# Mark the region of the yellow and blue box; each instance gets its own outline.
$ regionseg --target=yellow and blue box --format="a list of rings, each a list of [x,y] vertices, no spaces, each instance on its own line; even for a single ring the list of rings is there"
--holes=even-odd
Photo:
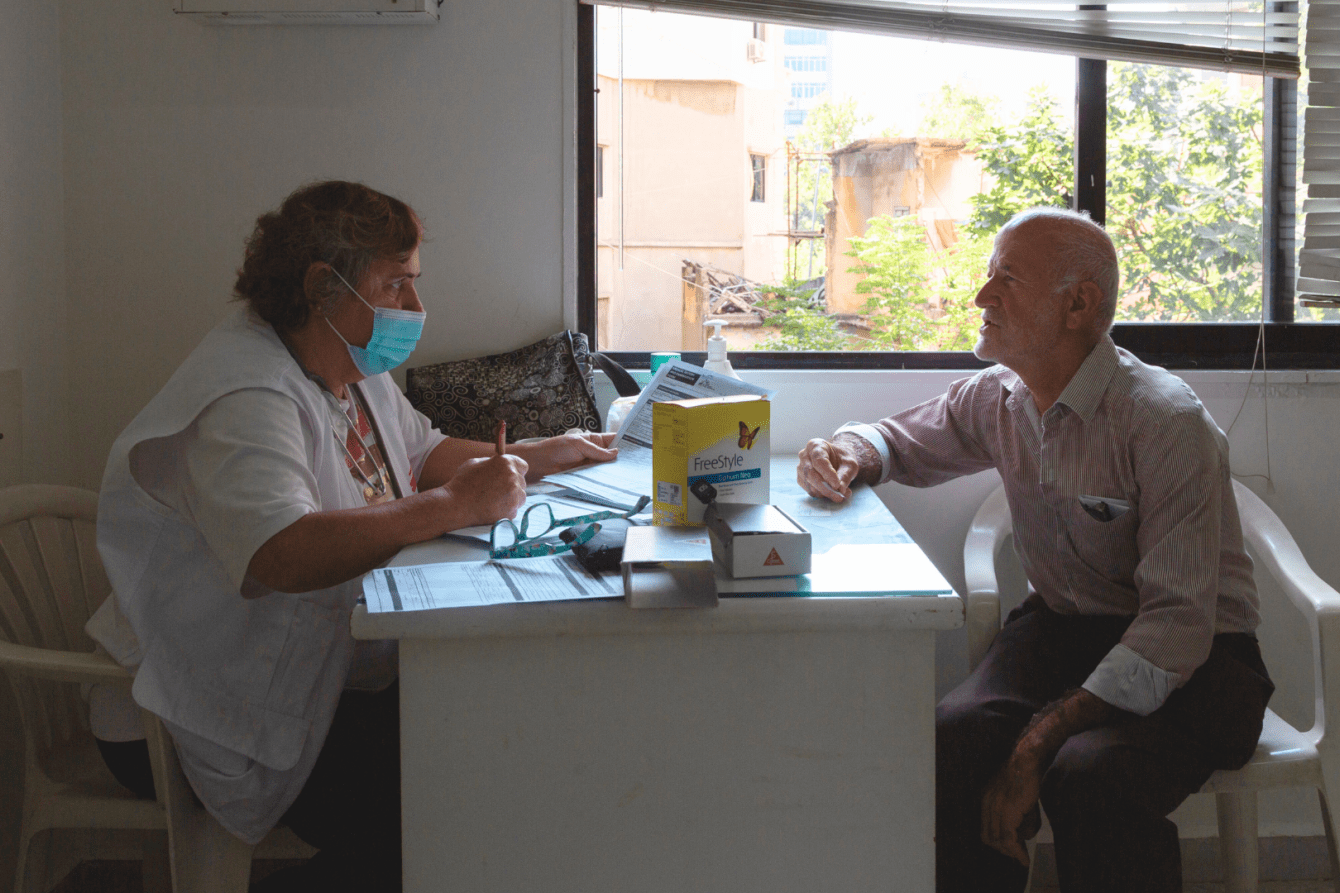
[[[770,501],[769,467],[770,451],[769,440],[770,404],[767,399],[753,394],[654,403],[653,408],[653,524],[675,526],[702,526],[705,507],[713,501],[767,505]]]

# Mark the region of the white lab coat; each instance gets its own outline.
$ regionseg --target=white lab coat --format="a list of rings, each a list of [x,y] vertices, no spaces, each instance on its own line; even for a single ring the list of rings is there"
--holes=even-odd
[[[344,452],[332,434],[332,418],[343,436],[335,402],[306,378],[269,325],[241,309],[210,332],[159,393],[113,444],[99,503],[98,545],[114,594],[89,622],[87,631],[120,663],[136,672],[131,695],[138,704],[164,719],[174,733],[185,770],[205,805],[231,832],[254,843],[272,827],[298,794],[324,742],[355,651],[348,619],[362,588],[358,580],[315,592],[291,594],[268,591],[260,598],[243,599],[239,589],[254,549],[308,512],[364,506],[364,496],[347,469]],[[227,543],[210,543],[182,510],[173,507],[182,436],[204,409],[222,396],[247,389],[279,393],[296,405],[306,483],[266,499],[253,524],[232,532]],[[411,467],[417,477],[428,454],[443,438],[408,403],[386,373],[361,382],[396,479],[408,495]],[[251,481],[250,491],[265,492],[264,481]]]

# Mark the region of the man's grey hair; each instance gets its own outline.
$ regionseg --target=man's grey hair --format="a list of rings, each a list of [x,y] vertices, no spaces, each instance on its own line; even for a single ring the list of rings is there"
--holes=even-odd
[[[1103,228],[1091,220],[1086,212],[1047,207],[1036,207],[1018,213],[1001,228],[1000,235],[1033,220],[1070,224],[1054,227],[1056,276],[1053,289],[1058,293],[1067,291],[1084,280],[1094,281],[1103,296],[1100,311],[1095,320],[1096,334],[1104,334],[1111,329],[1115,317],[1120,277],[1118,261],[1114,245]]]

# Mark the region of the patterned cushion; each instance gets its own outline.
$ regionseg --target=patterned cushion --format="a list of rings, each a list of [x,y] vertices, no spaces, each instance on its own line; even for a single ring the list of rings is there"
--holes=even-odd
[[[451,437],[483,441],[493,440],[498,419],[507,421],[507,441],[558,435],[572,428],[600,431],[601,423],[591,383],[591,360],[585,335],[565,331],[508,353],[413,368],[407,371],[407,396],[414,407],[428,417],[436,428]]]

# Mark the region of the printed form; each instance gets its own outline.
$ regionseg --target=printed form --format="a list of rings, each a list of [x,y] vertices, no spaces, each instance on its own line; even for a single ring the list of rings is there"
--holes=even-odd
[[[586,570],[569,554],[551,557],[457,562],[378,569],[364,576],[363,586],[367,609],[371,613],[514,603],[576,600],[598,598],[621,598],[625,595],[620,570],[596,573]]]

